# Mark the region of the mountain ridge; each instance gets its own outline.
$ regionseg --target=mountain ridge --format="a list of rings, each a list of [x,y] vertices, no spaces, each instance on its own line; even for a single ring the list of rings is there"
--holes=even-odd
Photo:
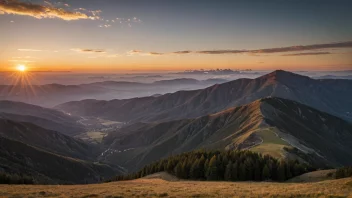
[[[162,122],[142,123],[131,124],[115,131],[106,136],[103,141],[113,154],[109,156],[104,156],[103,160],[114,163],[116,158],[127,163],[120,166],[130,167],[134,165],[138,168],[153,161],[170,155],[203,148],[212,150],[225,149],[247,149],[264,154],[268,154],[277,158],[294,159],[321,164],[335,166],[352,163],[346,156],[351,156],[352,146],[352,125],[339,118],[293,101],[274,97],[267,97],[243,106],[235,107],[213,114],[191,119],[185,119]],[[321,143],[315,141],[321,139]]]
[[[343,90],[329,86],[324,82],[281,70],[279,70],[255,79],[239,79],[221,84],[217,84],[204,89],[188,91],[180,91],[163,95],[158,97],[147,97],[118,100],[102,101],[104,100],[89,100],[75,101],[62,104],[55,107],[56,109],[71,113],[72,115],[89,116],[97,116],[106,118],[112,120],[127,122],[134,122],[143,121],[147,122],[172,120],[183,118],[193,118],[221,111],[234,106],[248,104],[258,99],[270,96],[283,98],[293,100],[340,117],[347,120],[352,121],[352,116],[346,112],[352,112],[352,104],[349,103],[352,99],[352,94],[346,96],[345,92],[352,89],[352,81],[343,82],[346,84]]]

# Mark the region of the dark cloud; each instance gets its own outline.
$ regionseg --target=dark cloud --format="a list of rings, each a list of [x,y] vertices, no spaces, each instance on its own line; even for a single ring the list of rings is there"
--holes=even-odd
[[[251,55],[267,54],[276,53],[294,52],[305,51],[309,51],[327,49],[351,48],[352,48],[352,41],[348,41],[346,42],[341,42],[324,44],[304,45],[293,46],[277,48],[270,48],[251,50],[244,49],[238,50],[233,49],[219,50],[211,50],[195,51],[187,50],[181,51],[177,51],[170,53],[151,52],[150,54],[160,55],[177,54],[215,54],[213,55],[220,54],[241,54],[245,53]],[[285,55],[288,56],[319,55],[323,55],[330,54],[330,52],[306,52],[304,53],[298,53],[289,55]],[[135,54],[142,52],[140,51],[136,51]]]
[[[164,53],[152,52],[150,52],[150,55],[164,55]]]
[[[347,42],[331,43],[327,44],[323,44],[305,45],[293,46],[277,48],[270,48],[254,50],[221,50],[201,51],[197,51],[193,53],[210,54],[228,54],[249,53],[260,54],[275,53],[279,53],[290,52],[301,51],[318,50],[323,49],[344,48],[352,48],[352,40]]]
[[[187,51],[180,51],[172,52],[175,54],[188,54],[193,52],[191,51],[185,50]]]
[[[87,14],[80,12],[76,11],[72,11],[66,10],[62,8],[53,7],[51,3],[46,1],[46,5],[35,4],[30,2],[25,2],[17,0],[0,0],[0,14],[9,14],[22,15],[34,17],[39,19],[46,18],[57,18],[68,21],[73,20],[88,19],[92,19],[92,20],[96,19],[96,16],[88,16]]]
[[[248,50],[210,50],[206,51],[196,51],[193,53],[204,54],[236,54],[240,53],[249,52]]]
[[[308,52],[306,53],[301,53],[289,54],[285,54],[281,56],[302,56],[317,55],[328,55],[333,53],[329,52]]]

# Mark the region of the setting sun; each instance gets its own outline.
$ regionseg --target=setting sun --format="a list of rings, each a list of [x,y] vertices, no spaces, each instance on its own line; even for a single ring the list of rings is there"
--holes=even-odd
[[[17,70],[22,72],[26,71],[26,66],[24,65],[18,65],[16,68]]]

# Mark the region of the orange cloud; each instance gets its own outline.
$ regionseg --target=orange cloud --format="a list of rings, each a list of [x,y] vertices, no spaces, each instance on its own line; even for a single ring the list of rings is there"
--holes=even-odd
[[[74,48],[76,49],[71,49],[71,51],[73,51],[81,53],[105,53],[105,50],[101,49],[86,49]]]
[[[66,10],[62,8],[56,8],[49,4],[47,5],[34,4],[29,2],[22,2],[18,0],[7,0],[5,1],[0,1],[0,14],[9,14],[29,16],[34,17],[38,19],[47,18],[58,18],[64,20],[71,21],[69,20],[91,19],[93,20],[96,19],[96,15],[90,16],[86,14],[81,12],[75,12]]]

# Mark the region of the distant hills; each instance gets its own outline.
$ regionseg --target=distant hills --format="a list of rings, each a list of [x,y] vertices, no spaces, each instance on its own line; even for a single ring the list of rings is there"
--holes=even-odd
[[[103,141],[110,149],[123,152],[116,152],[104,158],[111,163],[118,163],[122,162],[121,166],[139,168],[158,159],[171,155],[198,149],[222,150],[235,149],[248,149],[278,158],[291,159],[296,159],[321,165],[338,166],[352,163],[352,125],[344,120],[293,101],[279,98],[264,98],[247,105],[231,108],[224,111],[194,119],[186,119],[154,123],[137,123],[124,127],[108,135]]]
[[[135,122],[142,121],[146,122],[163,121],[186,118],[194,118],[221,111],[234,106],[247,104],[256,100],[270,96],[283,98],[293,100],[339,117],[352,122],[352,119],[352,81],[348,80],[317,80],[304,76],[280,70],[271,73],[255,79],[241,79],[221,84],[217,84],[204,89],[189,91],[180,91],[156,97],[148,97],[106,101],[100,100],[86,100],[66,103],[56,106],[55,108],[75,115],[86,116],[97,116],[106,118],[112,120],[127,122]]]
[[[201,81],[189,78],[180,78],[182,79],[163,80],[152,83],[145,83],[118,81],[106,81],[86,84],[74,85],[62,85],[58,84],[38,85],[0,85],[0,100],[9,100],[22,102],[47,107],[52,107],[59,104],[75,100],[90,99],[100,99],[109,100],[119,98],[127,98],[147,96],[155,94],[163,94],[183,90],[188,90],[204,88],[215,84],[227,82],[227,80],[221,79],[215,79],[203,80]]]

